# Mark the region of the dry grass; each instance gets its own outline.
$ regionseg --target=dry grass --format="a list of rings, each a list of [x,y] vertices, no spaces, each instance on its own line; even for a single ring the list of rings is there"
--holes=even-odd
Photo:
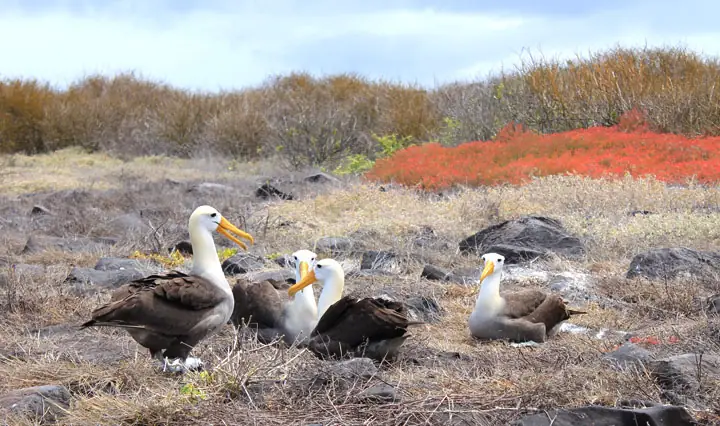
[[[559,259],[535,266],[553,272],[576,270],[590,274],[596,290],[608,302],[587,304],[588,313],[572,322],[591,328],[623,330],[644,336],[679,337],[678,344],[662,343],[652,350],[663,355],[700,351],[719,353],[712,332],[719,323],[701,313],[699,300],[717,289],[717,283],[681,281],[654,283],[622,279],[632,255],[652,247],[680,245],[701,249],[716,248],[720,235],[720,187],[670,187],[653,180],[594,180],[571,177],[538,178],[527,186],[466,189],[436,195],[357,182],[320,188],[299,182],[293,175],[279,175],[279,185],[297,195],[296,201],[255,201],[250,191],[274,172],[268,165],[247,166],[216,159],[199,164],[156,157],[123,162],[100,154],[87,155],[66,151],[50,155],[6,157],[0,208],[3,231],[0,250],[10,261],[49,265],[50,271],[43,280],[14,275],[0,291],[0,355],[0,391],[45,384],[64,384],[75,398],[62,424],[384,424],[505,424],[527,413],[589,404],[618,405],[629,399],[663,401],[661,388],[644,369],[620,372],[609,369],[601,357],[622,338],[595,339],[588,335],[563,333],[540,347],[514,348],[503,342],[479,343],[471,340],[465,325],[475,297],[470,287],[420,280],[419,273],[425,260],[447,267],[478,267],[478,258],[456,254],[457,241],[487,225],[526,214],[550,215],[559,219],[590,243],[587,260],[572,263]],[[188,214],[199,203],[210,203],[258,238],[252,252],[268,257],[312,246],[319,237],[352,235],[369,249],[392,249],[401,255],[400,276],[357,276],[348,281],[347,293],[359,295],[389,294],[400,299],[421,295],[436,299],[445,312],[438,322],[415,327],[400,360],[370,377],[342,377],[327,373],[333,364],[294,348],[263,346],[229,328],[197,347],[194,353],[209,362],[209,372],[173,377],[156,374],[145,353],[125,333],[116,330],[84,331],[73,330],[107,294],[79,298],[63,280],[71,264],[89,266],[104,255],[128,256],[134,249],[149,250],[168,247],[183,236]],[[105,236],[110,217],[129,212],[141,212],[160,232],[122,238],[117,246],[91,254],[50,252],[20,255],[28,234]],[[364,401],[361,391],[385,383],[395,386],[397,401]],[[217,181],[234,187],[227,192],[203,193],[188,191],[196,182]],[[425,226],[433,227],[436,241],[421,249],[412,244]],[[708,400],[717,414],[720,385],[708,383]],[[46,204],[53,214],[39,217],[27,215],[34,204]],[[505,288],[543,286],[544,282],[514,282]],[[632,210],[651,210],[653,215],[630,216]],[[33,424],[30,420],[16,419],[18,424]]]

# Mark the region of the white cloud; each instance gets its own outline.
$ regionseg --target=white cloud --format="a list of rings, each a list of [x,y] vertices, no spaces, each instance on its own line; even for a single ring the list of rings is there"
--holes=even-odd
[[[0,77],[33,77],[63,86],[89,73],[111,74],[134,69],[145,76],[188,88],[214,90],[220,88],[230,89],[259,83],[270,75],[299,70],[314,72],[357,72],[371,76],[432,84],[458,78],[469,78],[515,64],[523,48],[542,49],[544,54],[568,57],[620,43],[634,45],[684,42],[690,47],[714,55],[720,51],[720,33],[686,25],[651,27],[652,13],[671,13],[659,6],[642,16],[640,8],[617,8],[609,12],[585,16],[563,15],[555,17],[549,12],[540,16],[478,11],[453,12],[436,8],[410,8],[393,8],[368,1],[339,4],[328,2],[308,4],[289,0],[274,1],[261,8],[257,2],[243,1],[236,3],[216,0],[199,6],[171,2],[129,1],[102,5],[88,0],[42,7],[32,10],[6,6],[0,18],[0,58]]]

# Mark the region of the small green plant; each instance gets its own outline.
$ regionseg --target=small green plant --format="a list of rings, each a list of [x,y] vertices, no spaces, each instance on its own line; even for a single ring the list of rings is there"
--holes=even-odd
[[[186,260],[184,256],[178,251],[173,251],[167,256],[162,255],[157,253],[144,253],[136,249],[129,257],[135,259],[149,259],[154,261],[166,267],[171,268],[182,266]]]
[[[361,174],[371,169],[374,165],[374,161],[370,159],[364,154],[356,154],[348,156],[334,171],[334,174],[342,176],[342,175],[355,174]]]
[[[414,145],[412,136],[406,136],[400,137],[396,134],[381,136],[373,133],[372,137],[381,146],[381,152],[376,154],[376,158],[385,158],[391,156],[396,152],[409,146]],[[362,174],[370,170],[374,167],[375,161],[371,159],[365,154],[354,154],[346,157],[338,167],[333,172],[338,175],[358,174]]]
[[[413,136],[404,136],[400,137],[395,133],[383,136],[382,137],[374,133],[372,135],[373,139],[377,141],[382,148],[382,152],[377,156],[381,158],[389,157],[399,150],[415,145]]]
[[[180,389],[180,393],[185,396],[190,400],[195,402],[207,399],[207,394],[201,389],[200,389],[192,383],[185,383]]]
[[[460,120],[450,117],[443,117],[443,124],[440,128],[438,132],[439,133],[437,138],[439,143],[444,146],[450,146],[454,144],[459,140],[462,124]]]
[[[225,249],[218,250],[218,257],[221,262],[222,262],[233,256],[238,253],[238,248],[223,248]]]
[[[266,257],[269,260],[273,261],[283,256],[283,254],[278,252],[274,252],[274,253],[267,254]]]

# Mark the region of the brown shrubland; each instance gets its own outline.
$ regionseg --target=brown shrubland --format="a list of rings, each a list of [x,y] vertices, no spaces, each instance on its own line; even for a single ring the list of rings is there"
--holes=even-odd
[[[618,48],[565,62],[536,56],[526,60],[515,70],[470,83],[453,83],[432,88],[370,80],[352,74],[317,77],[302,73],[273,77],[258,86],[232,92],[198,93],[185,91],[129,73],[112,76],[89,76],[62,90],[34,80],[5,80],[0,83],[0,152],[44,152],[71,146],[103,151],[125,158],[141,155],[166,154],[188,157],[213,152],[242,159],[279,158],[294,166],[333,164],[350,154],[365,154],[372,158],[378,149],[372,135],[410,137],[416,142],[437,141],[451,146],[466,141],[491,139],[509,121],[521,122],[533,130],[549,133],[596,125],[615,125],[622,113],[636,107],[645,112],[653,130],[691,135],[720,134],[716,85],[720,82],[720,67],[716,61],[680,47],[634,49]]]

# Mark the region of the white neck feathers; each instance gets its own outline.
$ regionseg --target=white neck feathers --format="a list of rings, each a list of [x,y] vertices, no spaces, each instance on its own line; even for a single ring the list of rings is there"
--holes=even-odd
[[[296,294],[287,307],[285,328],[292,334],[297,335],[301,334],[308,336],[317,322],[318,316],[318,311],[315,299],[312,285],[309,285]],[[300,273],[296,267],[295,272],[295,279],[297,283],[301,280]]]
[[[326,280],[324,280],[322,292],[321,292],[318,303],[318,318],[321,318],[322,316],[328,308],[342,298],[342,294],[344,290],[344,272],[342,271],[333,271]]]
[[[486,277],[481,284],[480,290],[477,299],[473,315],[488,316],[496,316],[504,307],[505,302],[501,297],[499,291],[501,276],[500,270]]]
[[[226,279],[219,259],[216,250],[212,234],[206,229],[200,227],[192,222],[189,227],[190,238],[193,250],[193,264],[191,273],[206,279],[219,287],[230,291],[229,285]]]

